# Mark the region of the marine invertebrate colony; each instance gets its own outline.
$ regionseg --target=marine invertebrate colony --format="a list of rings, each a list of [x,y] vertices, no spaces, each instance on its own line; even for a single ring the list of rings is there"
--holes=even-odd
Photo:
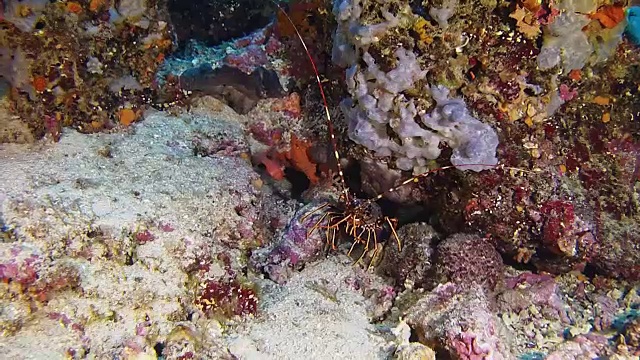
[[[393,157],[397,168],[422,173],[427,161],[438,158],[441,152],[440,143],[444,142],[454,150],[450,161],[465,170],[481,171],[497,164],[495,153],[499,139],[493,128],[472,116],[463,100],[458,98],[450,99],[448,89],[440,85],[424,85],[424,79],[429,71],[423,69],[414,51],[409,44],[400,43],[392,48],[385,49],[382,55],[375,53],[372,45],[379,41],[384,33],[408,20],[402,8],[405,4],[400,3],[401,10],[394,15],[391,11],[392,5],[377,3],[384,21],[366,26],[363,16],[364,7],[372,4],[358,0],[334,1],[333,13],[338,21],[333,51],[333,61],[346,67],[346,83],[351,97],[344,100],[341,106],[348,120],[350,139],[374,152],[377,158]],[[419,93],[429,94],[436,103],[436,107],[427,113]],[[359,57],[365,65],[358,61]]]
[[[28,126],[31,134],[36,138],[49,134],[57,141],[59,129],[70,127],[86,133],[110,129],[118,125],[127,126],[140,119],[139,112],[148,106],[155,88],[155,75],[166,54],[172,50],[172,30],[164,13],[154,2],[137,0],[113,2],[55,2],[38,0],[22,1],[4,1],[6,7],[0,19],[0,76],[10,83],[12,90],[9,94],[12,109]]]

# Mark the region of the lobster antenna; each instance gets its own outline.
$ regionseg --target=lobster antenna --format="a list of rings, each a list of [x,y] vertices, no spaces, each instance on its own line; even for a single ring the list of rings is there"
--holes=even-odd
[[[335,137],[334,128],[323,86],[316,65],[308,48],[302,36],[298,30],[290,16],[287,13],[275,0],[270,0],[286,18],[294,30],[306,54],[313,69],[323,102],[324,109],[332,148],[342,188],[344,198],[346,204],[351,204],[349,192],[345,182],[344,175],[340,161],[340,156],[337,149],[337,141]]]
[[[461,168],[475,166],[482,166],[491,167],[494,169],[506,169],[514,172],[523,173],[536,173],[538,169],[534,169],[533,171],[529,170],[501,165],[477,164],[466,164],[462,165],[457,166],[451,165],[429,170],[422,173],[414,176],[405,180],[399,184],[386,190],[374,197],[366,200],[359,206],[364,206],[371,203],[375,202],[379,200],[386,195],[396,191],[406,185],[413,182],[417,182],[421,178],[425,177],[435,172],[449,169],[454,168]]]

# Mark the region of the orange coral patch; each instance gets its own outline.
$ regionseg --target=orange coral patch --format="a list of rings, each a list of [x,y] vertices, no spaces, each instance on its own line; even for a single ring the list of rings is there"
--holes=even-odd
[[[281,165],[276,161],[268,158],[269,157],[265,156],[262,159],[262,164],[264,165],[267,172],[272,178],[276,180],[280,180],[284,179],[284,175],[285,175]]]
[[[316,165],[310,159],[307,152],[311,145],[310,143],[304,140],[300,139],[296,136],[292,134],[290,146],[290,151],[286,155],[287,159],[291,162],[292,166],[305,174],[312,184],[318,183],[319,179],[316,174]]]
[[[624,20],[624,7],[617,5],[606,5],[599,8],[597,12],[589,15],[591,19],[594,19],[600,22],[601,25],[609,29],[613,28],[617,25]]]
[[[603,106],[606,106],[610,104],[610,98],[605,96],[597,96],[593,99],[593,103]]]
[[[285,175],[283,167],[281,163],[284,157],[280,153],[270,152],[261,152],[252,156],[254,164],[260,164],[264,165],[267,173],[274,179],[279,181],[285,178]],[[269,156],[276,157],[274,159]]]
[[[100,121],[93,120],[90,124],[93,130],[97,131],[98,130],[102,129],[104,124]]]
[[[541,0],[523,0],[522,2],[522,6],[528,10],[534,13],[538,11],[540,8],[542,4]]]
[[[568,75],[573,81],[578,81],[582,79],[582,75],[580,70],[574,69],[575,70],[571,70]]]
[[[82,12],[82,7],[79,3],[75,2],[67,2],[66,5],[67,10],[72,13],[78,14]]]
[[[127,126],[131,125],[136,119],[137,115],[132,109],[126,108],[125,109],[121,109],[119,113],[119,121],[122,125]]]
[[[36,76],[33,80],[32,84],[36,92],[43,92],[46,90],[47,86],[47,79],[43,76]]]
[[[89,10],[93,12],[95,12],[101,8],[105,5],[105,0],[91,0],[89,6]]]

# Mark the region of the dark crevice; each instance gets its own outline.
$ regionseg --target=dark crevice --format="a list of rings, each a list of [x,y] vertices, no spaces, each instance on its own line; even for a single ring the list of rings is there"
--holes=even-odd
[[[533,273],[537,273],[538,271],[533,263],[533,262],[530,261],[526,263],[522,263],[515,260],[513,256],[508,256],[505,254],[501,253],[502,259],[505,266],[511,267],[519,271],[529,271]]]
[[[291,197],[295,199],[300,199],[303,192],[307,190],[310,185],[310,181],[304,173],[289,167],[287,167],[284,172],[285,174],[285,178],[290,182],[292,186],[291,191]]]
[[[163,343],[159,342],[154,345],[154,349],[156,353],[159,358],[162,356],[163,351],[165,347],[165,346]]]

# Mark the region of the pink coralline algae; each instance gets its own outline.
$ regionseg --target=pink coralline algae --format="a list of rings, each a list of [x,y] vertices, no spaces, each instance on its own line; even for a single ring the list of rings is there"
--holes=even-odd
[[[6,263],[0,264],[0,280],[5,283],[15,282],[24,287],[27,287],[35,283],[38,278],[38,268],[41,262],[41,258],[35,254],[31,254],[26,257],[14,259]],[[22,251],[16,248],[12,250],[13,257],[19,255]]]
[[[226,317],[256,315],[258,310],[258,296],[256,291],[253,287],[243,284],[236,280],[208,280],[203,283],[196,297],[195,305],[204,312],[205,315],[209,317],[217,315]]]
[[[436,252],[436,259],[435,264],[436,274],[436,278],[441,284],[449,281],[464,287],[473,284],[477,284],[487,289],[492,290],[502,281],[503,277],[504,265],[501,256],[491,243],[489,239],[482,238],[476,235],[466,234],[456,234],[451,236],[438,245]]]
[[[134,234],[134,238],[138,244],[139,243],[141,245],[145,244],[154,240],[155,236],[147,229],[146,230],[142,230],[137,232]]]
[[[448,340],[455,352],[459,357],[459,359],[479,360],[486,359],[491,353],[490,347],[486,344],[479,343],[475,335],[465,332],[453,335],[452,338]]]
[[[163,232],[172,232],[175,230],[173,226],[169,223],[165,222],[161,222],[158,224],[158,228]]]
[[[555,200],[544,203],[541,208],[541,213],[543,218],[542,241],[545,248],[558,255],[562,255],[580,261],[589,260],[592,254],[595,252],[597,244],[589,226],[576,216],[573,203],[567,201]]]
[[[576,89],[573,89],[569,87],[569,86],[565,84],[560,84],[559,89],[560,98],[566,102],[567,101],[573,100],[578,94]]]
[[[258,67],[269,64],[269,55],[273,55],[282,49],[282,45],[278,40],[273,37],[267,38],[267,29],[263,29],[235,41],[231,45],[235,51],[230,52],[224,59],[224,63],[237,68],[245,73],[249,74]]]
[[[465,288],[452,283],[448,283],[437,287],[415,304],[408,312],[406,318],[409,325],[418,335],[418,340],[424,344],[433,344],[443,351],[442,356],[447,358],[468,360],[491,359],[498,360],[514,358],[508,344],[501,339],[498,334],[503,333],[500,322],[493,311],[493,303],[487,292],[482,289],[480,285],[474,284]]]
[[[326,241],[323,231],[309,231],[322,217],[325,212],[316,210],[323,204],[319,202],[312,202],[298,210],[275,244],[270,247],[256,251],[251,255],[251,262],[254,268],[264,273],[272,280],[278,283],[285,283],[293,271],[301,269],[305,263],[318,259],[323,255],[323,251]]]
[[[272,55],[279,52],[283,50],[283,44],[278,40],[274,37],[270,37],[267,41],[265,45],[265,50],[268,55]]]
[[[38,302],[44,302],[49,301],[54,292],[76,286],[79,281],[79,276],[77,270],[69,265],[63,264],[55,266],[46,263],[45,258],[31,250],[19,247],[14,247],[9,250],[13,259],[0,265],[0,281],[4,284],[13,284],[18,286],[7,287],[7,291],[14,296],[23,296],[25,300],[30,300]]]
[[[224,61],[227,65],[231,65],[248,74],[249,74],[258,67],[264,65],[268,62],[268,58],[264,50],[260,46],[254,45],[249,45],[240,52],[236,54],[230,54],[225,57]]]
[[[560,13],[560,10],[554,7],[549,7],[551,8],[547,10],[546,8],[541,6],[537,11],[534,16],[541,25],[546,25],[552,23],[555,19]]]
[[[509,312],[518,313],[532,305],[542,309],[542,313],[547,314],[550,318],[559,319],[564,323],[569,324],[571,321],[567,313],[568,309],[560,294],[561,293],[557,283],[554,278],[548,275],[544,275],[528,273],[523,273],[516,277],[507,279],[505,283],[509,289],[500,294],[498,303],[505,312]]]
[[[259,142],[266,145],[272,146],[276,145],[276,142],[282,138],[283,130],[281,129],[267,129],[267,125],[261,121],[252,122],[249,126],[249,130],[253,138]]]

